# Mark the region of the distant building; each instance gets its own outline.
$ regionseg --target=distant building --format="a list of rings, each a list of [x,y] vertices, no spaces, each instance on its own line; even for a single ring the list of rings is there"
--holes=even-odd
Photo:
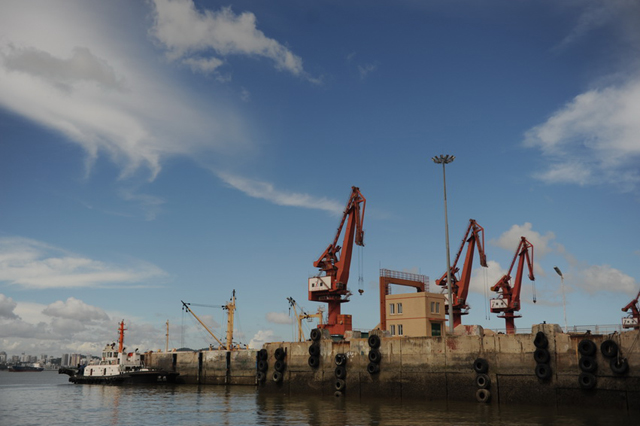
[[[0,364],[6,364],[7,360],[7,356],[6,352],[2,351],[1,353],[0,351]]]

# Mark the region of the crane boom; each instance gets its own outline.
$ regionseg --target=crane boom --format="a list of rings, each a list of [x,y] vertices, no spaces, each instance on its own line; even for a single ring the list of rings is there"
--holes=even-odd
[[[500,293],[499,297],[491,300],[490,304],[491,312],[496,313],[502,313],[498,318],[505,318],[507,334],[515,334],[515,318],[519,318],[522,316],[513,314],[521,309],[520,296],[525,260],[527,265],[529,273],[529,279],[534,282],[535,278],[533,270],[534,247],[523,235],[522,237],[508,271],[495,285],[491,287],[491,291]],[[517,258],[518,262],[515,279],[513,282],[513,287],[510,283],[511,279],[511,274]]]
[[[470,219],[469,225],[463,238],[461,244],[454,261],[450,268],[451,275],[452,299],[452,307],[446,306],[447,315],[453,315],[453,319],[454,327],[461,324],[461,316],[468,314],[469,307],[466,302],[471,276],[475,248],[477,245],[481,266],[487,267],[487,263],[484,248],[484,230],[474,219]],[[464,263],[460,278],[457,278],[455,274],[459,271],[457,264],[460,258],[465,245],[468,245]],[[437,285],[447,288],[447,272],[445,272],[440,279],[436,280]]]
[[[366,200],[358,188],[354,185],[335,236],[333,241],[312,265],[320,270],[318,275],[309,279],[308,286],[309,300],[328,303],[328,316],[326,324],[319,325],[319,327],[328,329],[331,334],[342,334],[352,329],[350,315],[341,315],[341,304],[349,301],[350,292],[347,287],[354,242],[358,246],[364,246],[364,235],[363,224]],[[342,247],[337,244],[346,222]]]
[[[189,307],[188,304],[181,300],[182,303],[187,312],[191,313],[194,317],[206,330],[215,340],[219,345],[225,349],[227,349],[226,345],[223,344],[206,325],[200,319]]]

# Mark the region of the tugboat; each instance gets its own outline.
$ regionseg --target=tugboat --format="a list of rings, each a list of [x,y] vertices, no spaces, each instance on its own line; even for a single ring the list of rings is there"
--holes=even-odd
[[[117,351],[114,343],[106,345],[102,352],[101,360],[96,364],[91,364],[74,368],[60,368],[57,373],[70,375],[69,381],[78,384],[142,384],[175,383],[179,373],[175,372],[148,368],[144,367],[143,356],[137,349],[133,352],[126,352],[124,345],[124,319],[119,325],[119,338]]]

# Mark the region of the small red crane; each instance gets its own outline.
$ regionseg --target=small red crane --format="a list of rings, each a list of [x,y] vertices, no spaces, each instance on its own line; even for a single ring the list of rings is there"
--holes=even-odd
[[[474,220],[470,218],[470,223],[464,236],[459,250],[456,256],[453,264],[450,268],[452,284],[452,307],[446,306],[446,311],[448,315],[453,315],[453,319],[454,327],[461,324],[461,316],[468,314],[469,307],[466,302],[470,281],[475,247],[477,246],[480,259],[480,265],[487,268],[486,256],[484,250],[484,229]],[[457,263],[460,257],[465,244],[468,244],[467,251],[462,271],[459,280],[455,275],[459,270]],[[435,280],[437,285],[447,288],[447,275],[446,271],[439,280]]]
[[[629,312],[628,316],[623,318],[622,321],[623,328],[640,328],[640,306],[639,302],[640,296],[640,291],[634,300],[633,300],[621,310],[624,312]]]
[[[351,315],[341,315],[341,304],[349,301],[351,293],[347,288],[353,247],[354,243],[360,246],[364,246],[364,236],[363,223],[366,201],[358,187],[354,186],[344,211],[343,216],[333,241],[313,265],[320,269],[320,274],[309,279],[308,286],[309,300],[328,303],[328,316],[326,324],[318,325],[319,328],[329,329],[330,334],[344,335],[346,331],[352,330],[352,322]],[[340,236],[345,222],[347,223],[342,247],[337,245]]]
[[[495,285],[491,287],[491,291],[500,293],[499,297],[490,301],[490,309],[492,313],[502,313],[498,318],[505,318],[507,334],[514,334],[516,329],[514,320],[522,316],[513,314],[520,310],[520,296],[524,266],[526,260],[529,272],[529,279],[534,282],[535,278],[533,268],[533,245],[523,236],[520,241],[510,267],[508,271]],[[518,265],[515,279],[512,286],[510,283],[511,279],[511,273],[515,263],[518,258]]]

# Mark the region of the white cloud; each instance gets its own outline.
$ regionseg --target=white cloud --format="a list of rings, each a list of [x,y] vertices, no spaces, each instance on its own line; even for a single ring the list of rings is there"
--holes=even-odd
[[[600,292],[605,292],[624,293],[630,295],[635,295],[638,290],[638,284],[635,279],[617,269],[605,264],[606,265],[583,265],[583,267],[574,269],[567,279],[575,288],[586,291],[590,294],[594,294]]]
[[[555,245],[554,241],[556,237],[553,232],[548,232],[544,235],[532,230],[532,223],[526,222],[522,225],[513,225],[509,230],[505,232],[496,240],[491,240],[490,243],[494,245],[514,253],[518,246],[523,235],[534,247],[534,253],[537,258],[541,258],[555,250]]]
[[[61,301],[57,301],[47,306],[42,312],[47,315],[58,318],[75,320],[85,322],[109,320],[109,317],[103,309],[88,305],[80,300],[70,297],[65,302]]]
[[[287,71],[297,76],[305,76],[301,59],[276,40],[266,37],[262,31],[258,30],[256,16],[249,11],[236,15],[228,6],[217,11],[205,10],[201,12],[197,10],[192,0],[154,0],[154,26],[149,32],[168,49],[168,57],[173,60],[180,59],[189,64],[193,62],[193,53],[203,54],[213,51],[219,56],[240,55],[264,57],[273,61],[277,69]],[[198,58],[197,61],[210,60],[210,72],[223,63],[219,58],[212,56],[208,58]]]
[[[145,262],[137,261],[132,266],[124,267],[113,265],[72,254],[60,249],[35,240],[17,237],[5,237],[0,239],[0,280],[16,286],[33,289],[91,287],[121,285],[129,285],[164,276],[164,271],[154,265]]]
[[[577,96],[563,108],[555,112],[546,122],[527,131],[525,135],[525,146],[540,149],[549,159],[546,168],[536,173],[534,177],[549,183],[568,183],[582,185],[592,185],[602,183],[614,185],[625,191],[635,189],[640,181],[640,172],[637,167],[640,160],[640,122],[637,118],[640,114],[640,77],[618,87],[591,90]]]
[[[299,207],[323,210],[335,214],[342,214],[343,208],[338,202],[324,198],[317,198],[307,194],[285,192],[275,189],[271,183],[254,180],[226,173],[218,172],[217,175],[230,186],[241,191],[247,195],[255,198],[264,199],[278,205]]]
[[[3,294],[0,294],[0,318],[17,319],[18,317],[14,312],[15,307],[16,309],[17,304],[12,298],[8,297]]]
[[[266,320],[271,323],[280,324],[293,324],[293,318],[289,315],[287,313],[279,312],[268,312],[266,315]]]
[[[3,3],[3,12],[0,16],[0,106],[48,128],[55,130],[83,148],[88,172],[99,155],[107,155],[121,170],[121,178],[129,178],[141,169],[147,169],[151,180],[160,172],[164,158],[175,156],[188,156],[199,159],[205,153],[221,156],[244,151],[250,144],[242,129],[241,120],[230,104],[218,105],[214,97],[192,93],[188,86],[168,75],[157,60],[157,53],[145,34],[124,30],[120,23],[124,17],[144,23],[144,11],[131,7],[128,1],[114,0],[101,6],[76,0],[61,2],[38,1],[26,2],[9,0]],[[202,62],[193,61],[192,65],[204,70],[213,68],[216,61]]]
[[[259,330],[253,337],[250,341],[248,345],[249,349],[258,349],[262,348],[263,344],[269,342],[274,341],[274,334],[273,330]]]

